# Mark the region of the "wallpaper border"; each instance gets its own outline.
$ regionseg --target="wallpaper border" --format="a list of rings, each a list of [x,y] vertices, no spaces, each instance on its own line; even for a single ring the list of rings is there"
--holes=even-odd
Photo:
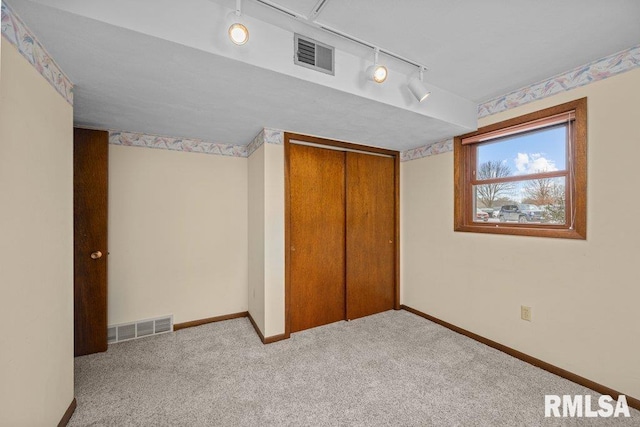
[[[117,131],[109,130],[109,143],[115,145],[163,149],[175,151],[189,152],[245,158],[249,156],[264,143],[279,144],[283,144],[283,131],[267,128],[261,130],[255,138],[247,145],[235,145],[220,143],[216,143],[199,139],[184,138],[147,134],[139,132]]]
[[[546,79],[484,102],[478,106],[478,118],[482,118],[514,108],[564,92],[635,69],[640,66],[640,44],[633,47],[616,53]],[[400,161],[408,161],[443,153],[453,151],[452,140],[447,140],[429,144],[402,152]]]
[[[524,105],[528,103],[614,76],[640,66],[640,44],[633,47],[616,53],[554,76],[544,80],[524,87],[502,96],[497,97],[478,105],[478,117],[481,118]]]
[[[146,134],[145,133],[121,131],[109,131],[109,144],[116,145],[142,147],[158,149],[165,149],[175,151],[191,152],[226,156],[237,157],[247,157],[247,146],[216,143],[198,139],[183,138]]]
[[[1,28],[2,36],[11,44],[17,48],[19,52],[54,88],[69,104],[73,105],[73,84],[58,65],[53,58],[24,23],[7,4],[3,2],[1,6]]]
[[[453,151],[453,139],[448,139],[401,152],[400,161],[403,162],[448,152]]]

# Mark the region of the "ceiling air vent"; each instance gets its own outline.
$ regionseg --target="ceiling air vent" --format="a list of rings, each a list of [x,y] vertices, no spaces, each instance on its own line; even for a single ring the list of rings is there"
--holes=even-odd
[[[295,51],[294,58],[294,63],[298,65],[328,74],[334,75],[334,47],[318,42],[310,38],[295,33],[294,40],[294,47]]]

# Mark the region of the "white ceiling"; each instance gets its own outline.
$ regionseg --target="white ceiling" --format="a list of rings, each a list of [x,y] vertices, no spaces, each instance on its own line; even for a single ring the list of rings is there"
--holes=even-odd
[[[352,0],[348,1],[332,0],[323,10],[317,20],[430,66],[428,78],[433,84],[479,103],[635,45],[640,43],[640,1],[636,0],[448,0]]]
[[[315,22],[338,30],[430,67],[424,78],[433,94],[419,105],[406,90],[406,83],[416,69],[394,59],[382,57],[392,71],[388,82],[380,86],[363,80],[363,71],[371,60],[370,50],[288,17],[253,0],[244,0],[242,8],[252,34],[247,46],[233,47],[226,39],[226,15],[235,5],[235,0],[36,0],[8,0],[9,4],[31,29],[75,84],[74,120],[79,125],[246,145],[264,126],[400,150],[412,148],[469,131],[475,127],[475,106],[481,102],[640,43],[640,0],[565,0],[561,1],[495,0],[429,0],[384,1],[380,0],[328,0]],[[337,47],[335,78],[293,65],[293,35],[295,30]],[[271,0],[298,15],[308,16],[318,0]]]

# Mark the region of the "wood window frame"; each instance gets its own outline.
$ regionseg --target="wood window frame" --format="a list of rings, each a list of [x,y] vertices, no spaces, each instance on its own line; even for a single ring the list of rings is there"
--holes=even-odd
[[[454,138],[454,231],[499,234],[576,239],[586,240],[587,180],[587,97],[576,100],[490,125],[481,128],[476,131]],[[490,136],[515,134],[526,131],[530,123],[532,129],[555,116],[574,112],[572,134],[573,140],[569,145],[567,161],[570,166],[568,171],[570,187],[567,191],[566,200],[566,225],[538,224],[478,223],[474,221],[474,205],[472,172],[475,167],[476,146]],[[539,174],[522,176],[522,180],[541,178]],[[561,172],[557,176],[565,176]]]

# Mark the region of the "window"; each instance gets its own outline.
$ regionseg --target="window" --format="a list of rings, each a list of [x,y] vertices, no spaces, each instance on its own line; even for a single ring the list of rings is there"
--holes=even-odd
[[[458,231],[582,239],[586,239],[586,202],[587,102],[585,97],[571,102],[485,127],[454,139],[455,196],[454,229]]]

